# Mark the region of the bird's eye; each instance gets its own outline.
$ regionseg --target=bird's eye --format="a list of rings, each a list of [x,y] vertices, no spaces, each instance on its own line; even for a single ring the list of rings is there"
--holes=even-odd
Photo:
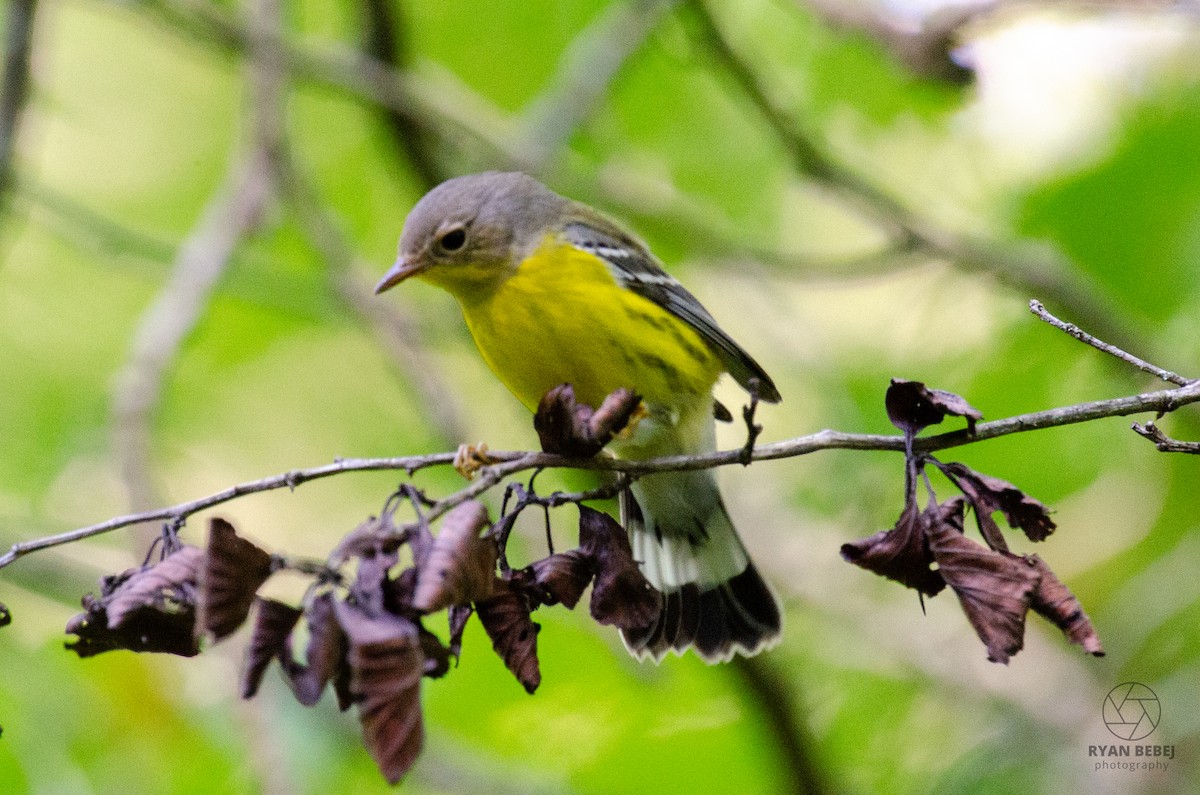
[[[457,227],[446,232],[438,241],[439,246],[445,251],[453,252],[462,248],[466,241],[466,233],[463,228]]]

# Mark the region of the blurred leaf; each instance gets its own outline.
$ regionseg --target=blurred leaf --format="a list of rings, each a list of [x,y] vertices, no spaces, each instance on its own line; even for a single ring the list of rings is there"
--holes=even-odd
[[[412,766],[424,745],[424,728],[420,700],[420,682],[424,665],[416,625],[392,615],[372,616],[344,602],[335,602],[335,612],[338,622],[349,641],[347,660],[351,672],[350,689],[357,703],[366,746],[389,784],[396,784]]]
[[[260,598],[256,600],[257,609],[253,628],[247,648],[241,678],[240,691],[242,698],[249,699],[257,693],[263,676],[271,661],[280,657],[287,659],[291,656],[290,639],[292,630],[303,613],[301,609],[276,600]]]
[[[962,396],[944,390],[929,388],[921,382],[892,378],[885,395],[886,412],[893,425],[907,433],[917,434],[930,425],[939,424],[947,416],[957,416],[966,418],[968,432],[973,434],[976,422],[982,419],[982,414],[968,403]]]

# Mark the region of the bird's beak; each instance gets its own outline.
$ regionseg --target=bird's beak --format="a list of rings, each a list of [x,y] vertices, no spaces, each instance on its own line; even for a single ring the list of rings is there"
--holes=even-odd
[[[402,255],[396,261],[375,287],[375,294],[380,294],[410,277],[419,274],[429,266],[421,260],[413,258],[408,258]]]

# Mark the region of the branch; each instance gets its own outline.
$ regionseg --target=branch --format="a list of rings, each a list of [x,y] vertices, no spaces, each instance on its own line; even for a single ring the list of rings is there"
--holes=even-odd
[[[1103,341],[1084,331],[1074,324],[1062,321],[1046,310],[1040,301],[1032,299],[1029,304],[1031,312],[1042,320],[1084,343],[1129,364],[1162,380],[1182,386],[1188,386],[1193,381],[1175,373],[1160,368],[1113,345]]]
[[[465,139],[484,151],[484,160],[510,167],[519,167],[526,159],[515,142],[515,126],[481,97],[463,88],[418,78],[355,50],[327,45],[313,46],[277,36],[267,40],[278,53],[284,69],[294,76],[338,89],[392,111],[414,124],[430,123],[447,140]],[[198,37],[221,48],[237,53],[249,51],[252,34],[246,25],[234,15],[207,0],[141,0],[139,5],[153,12],[182,36],[194,41]]]
[[[952,53],[959,42],[962,30],[981,18],[986,18],[1000,7],[1000,0],[947,5],[913,20],[886,6],[864,5],[827,0],[800,0],[800,4],[818,14],[826,24],[836,28],[864,33],[877,41],[896,59],[913,72],[924,77],[960,84],[970,83],[975,75],[971,69],[955,60]]]
[[[393,141],[417,177],[424,191],[431,189],[446,178],[435,156],[433,136],[423,116],[403,113],[394,108],[380,106],[379,111]],[[396,70],[401,70],[407,66],[410,53],[407,31],[396,22],[398,14],[389,0],[362,0],[363,22],[363,37],[362,50],[368,56]]]
[[[44,214],[41,224],[56,236],[108,259],[118,256],[129,256],[158,263],[171,264],[177,253],[177,246],[175,242],[129,227],[75,199],[70,195],[23,175],[13,186],[14,197],[28,206],[31,215]]]
[[[37,4],[35,0],[9,0],[4,45],[4,68],[3,79],[0,85],[0,209],[6,202],[6,195],[12,181],[12,162],[20,120],[27,98],[34,22]]]
[[[731,669],[739,678],[765,719],[784,759],[789,792],[799,795],[817,795],[831,791],[812,750],[816,744],[807,725],[798,716],[800,711],[795,703],[794,684],[790,676],[785,677],[782,672],[765,654],[754,657],[735,657],[731,662]]]
[[[817,269],[819,276],[842,272],[861,260],[872,271],[889,261],[889,257],[910,254],[915,250],[904,241],[895,241],[861,256],[839,257],[800,256],[738,241],[739,227],[721,223],[711,215],[677,196],[665,196],[659,186],[649,190],[638,176],[626,174],[619,165],[602,169],[603,179],[594,166],[539,169],[535,147],[512,119],[479,94],[445,74],[432,78],[397,69],[371,56],[326,45],[316,46],[285,39],[277,43],[287,68],[293,76],[340,90],[377,110],[382,109],[414,125],[422,124],[438,133],[446,144],[456,147],[466,161],[486,164],[490,168],[524,170],[572,194],[598,196],[611,208],[633,221],[648,221],[680,231],[698,252],[765,263],[785,272]],[[180,35],[237,53],[245,52],[249,35],[244,24],[215,4],[193,0],[142,0],[142,4]]]
[[[287,488],[294,489],[303,483],[349,472],[399,470],[409,474],[433,466],[452,466],[456,453],[446,452],[428,455],[385,458],[342,459],[326,465],[295,470],[237,485],[207,496],[173,506],[117,517],[95,525],[14,545],[0,560],[0,569],[31,552],[62,545],[132,525],[155,521],[179,522],[196,513],[251,494]],[[633,478],[656,472],[698,470],[745,463],[745,450],[738,448],[705,454],[668,456],[643,460],[629,460],[608,458],[574,459],[540,452],[506,451],[486,453],[495,463],[480,470],[479,477],[467,487],[435,503],[425,517],[431,522],[452,508],[487,491],[511,475],[533,469],[573,469],[624,473]],[[974,435],[963,430],[917,439],[913,448],[920,452],[931,452],[1024,432],[1146,412],[1167,413],[1200,400],[1200,380],[1185,387],[1035,412],[977,425]],[[834,449],[904,452],[906,440],[900,435],[861,434],[824,430],[812,434],[754,447],[748,460],[757,461],[784,459]]]
[[[1127,347],[1147,348],[1135,330],[1117,320],[1121,315],[1119,308],[1067,261],[1043,246],[1007,246],[942,229],[918,215],[875,184],[837,162],[773,100],[760,83],[753,67],[725,38],[704,0],[690,0],[688,6],[694,11],[704,43],[759,112],[792,159],[797,170],[837,192],[891,232],[896,248],[915,247],[934,257],[947,259],[967,270],[987,272],[1002,283],[1047,296],[1098,327],[1104,335]]]
[[[1157,450],[1161,452],[1191,454],[1200,454],[1200,442],[1189,442],[1177,440],[1167,436],[1153,421],[1143,424],[1135,422],[1131,426],[1134,432],[1153,442]]]

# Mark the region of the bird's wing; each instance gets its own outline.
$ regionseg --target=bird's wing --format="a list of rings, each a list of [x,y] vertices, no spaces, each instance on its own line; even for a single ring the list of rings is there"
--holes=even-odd
[[[637,294],[653,302],[692,327],[718,356],[725,368],[743,388],[763,401],[774,403],[782,398],[766,371],[724,331],[700,302],[675,279],[665,272],[657,260],[641,242],[624,233],[612,223],[589,220],[571,220],[564,226],[564,235],[571,244],[602,259],[620,284]]]

